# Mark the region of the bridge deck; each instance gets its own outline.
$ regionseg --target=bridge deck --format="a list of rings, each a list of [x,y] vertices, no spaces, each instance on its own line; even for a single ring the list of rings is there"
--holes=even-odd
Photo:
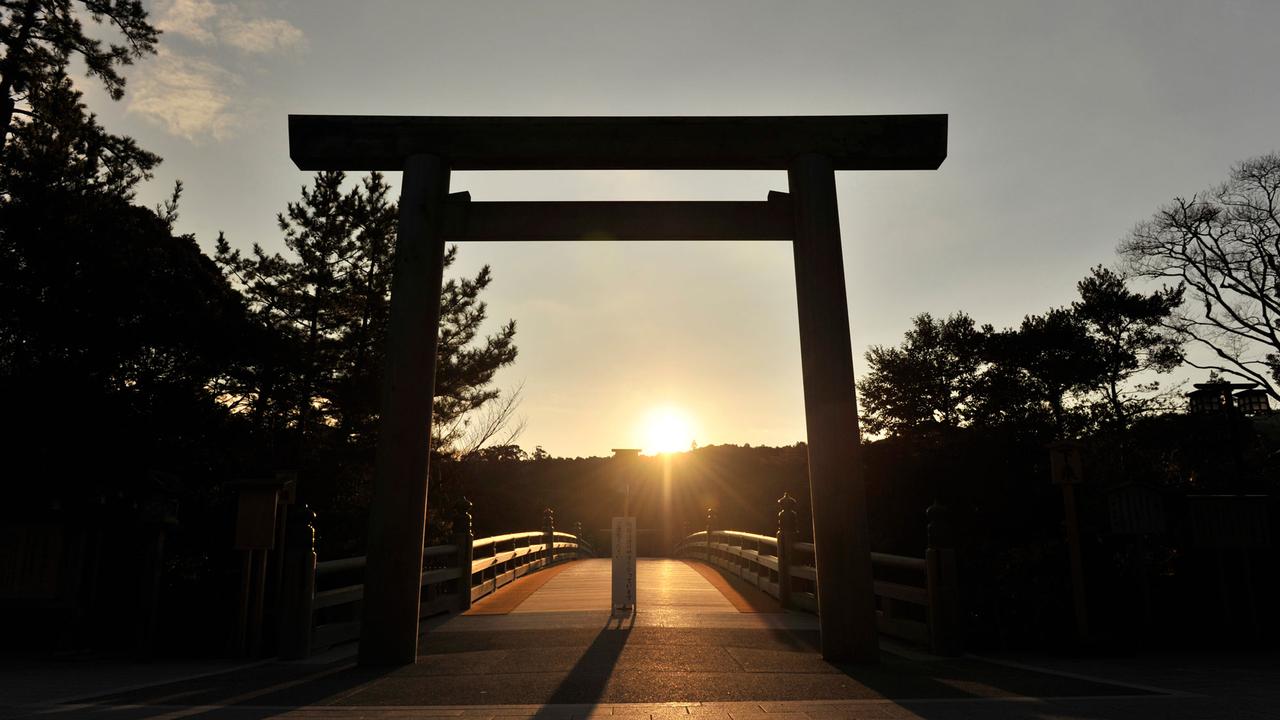
[[[709,613],[737,613],[736,609],[725,596],[701,575],[681,561],[662,559],[639,559],[637,563],[637,607],[679,614],[694,622],[699,615]],[[518,607],[514,612],[576,612],[608,609],[610,605],[611,579],[611,559],[591,559],[573,563]]]
[[[763,593],[745,584],[724,578],[714,571],[703,574],[684,561],[665,559],[640,559],[637,563],[637,607],[635,615],[624,622],[629,627],[779,629],[816,631],[817,619],[810,614],[784,611]],[[563,567],[547,581],[536,573],[475,604],[471,613],[439,620],[428,625],[428,639],[432,632],[499,631],[568,628],[602,628],[610,619],[611,560],[605,559],[578,560]],[[764,603],[772,606],[773,612],[759,612]]]

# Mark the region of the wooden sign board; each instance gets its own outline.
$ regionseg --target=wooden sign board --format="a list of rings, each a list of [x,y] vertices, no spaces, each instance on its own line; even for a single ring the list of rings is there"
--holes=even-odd
[[[239,499],[236,526],[235,545],[236,549],[270,549],[274,546],[278,499],[279,491],[277,487],[242,488]]]
[[[1187,499],[1190,512],[1193,540],[1196,547],[1215,549],[1250,549],[1271,547],[1269,520],[1271,497],[1262,495],[1188,495]]]
[[[1111,531],[1116,534],[1129,535],[1151,535],[1166,532],[1166,514],[1163,494],[1156,489],[1134,483],[1129,483],[1107,491],[1108,514]]]
[[[1052,483],[1056,485],[1075,485],[1083,482],[1083,469],[1080,448],[1080,444],[1072,441],[1060,441],[1053,443],[1049,446],[1050,454]]]
[[[612,598],[611,605],[614,615],[629,615],[634,611],[636,604],[636,542],[637,534],[636,517],[615,517],[612,521]]]

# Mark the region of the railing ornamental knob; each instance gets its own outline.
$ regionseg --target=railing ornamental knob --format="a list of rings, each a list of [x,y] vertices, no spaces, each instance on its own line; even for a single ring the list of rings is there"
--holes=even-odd
[[[290,548],[311,550],[315,547],[316,525],[317,514],[306,504],[299,504],[290,507],[288,512],[287,537],[286,543]]]
[[[554,531],[554,512],[552,508],[548,507],[543,512],[543,526],[544,532],[550,532]]]
[[[464,495],[454,504],[454,514],[453,525],[455,534],[471,537],[473,533],[471,509],[473,508],[473,504]]]
[[[928,548],[953,548],[955,544],[954,531],[954,524],[952,520],[952,510],[936,500],[926,511]]]
[[[797,523],[797,515],[796,508],[798,505],[798,501],[788,493],[784,491],[783,496],[779,498],[777,502],[779,509],[777,517],[778,523],[778,532],[786,534],[790,536],[796,531]]]

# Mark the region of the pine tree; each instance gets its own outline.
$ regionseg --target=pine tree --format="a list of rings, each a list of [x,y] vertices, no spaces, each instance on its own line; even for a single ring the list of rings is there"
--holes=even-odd
[[[1099,265],[1077,284],[1080,300],[1073,303],[1072,309],[1085,325],[1097,349],[1102,368],[1095,386],[1102,399],[1097,405],[1100,424],[1123,430],[1134,417],[1159,408],[1162,400],[1158,381],[1133,382],[1135,376],[1151,373],[1167,373],[1183,363],[1182,339],[1165,330],[1165,325],[1183,302],[1184,287],[1163,288],[1147,295],[1129,290],[1124,277]]]
[[[0,60],[0,155],[4,152],[16,114],[35,124],[57,121],[58,117],[33,100],[56,87],[68,85],[67,66],[74,56],[83,62],[88,76],[98,79],[112,98],[117,100],[124,96],[125,79],[119,69],[154,51],[159,32],[147,22],[148,14],[139,0],[0,0],[0,44],[5,54]],[[95,23],[108,25],[123,38],[123,44],[105,43],[87,35],[81,18],[86,16]]]
[[[320,172],[298,202],[290,203],[277,220],[292,258],[266,252],[256,244],[248,257],[233,249],[225,238],[219,238],[215,259],[236,282],[262,320],[281,333],[295,350],[293,356],[266,374],[253,392],[258,415],[274,417],[305,441],[315,434],[338,435],[336,441],[370,445],[376,429],[385,328],[388,315],[397,212],[384,177],[375,172],[347,191],[345,172]],[[501,399],[501,392],[491,385],[495,372],[516,359],[514,321],[504,324],[496,333],[482,338],[480,332],[488,311],[480,296],[493,280],[487,265],[473,277],[448,280],[443,287],[433,424],[437,449],[448,453],[462,443],[476,413]],[[445,268],[455,263],[455,246],[446,253]]]
[[[969,315],[960,312],[938,321],[927,312],[916,316],[900,347],[872,346],[866,354],[869,370],[857,383],[863,429],[870,434],[915,435],[934,433],[968,425],[973,420],[975,393],[982,363],[983,334]]]

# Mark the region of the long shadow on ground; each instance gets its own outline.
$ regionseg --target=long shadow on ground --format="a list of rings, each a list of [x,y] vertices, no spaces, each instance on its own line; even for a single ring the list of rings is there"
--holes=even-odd
[[[816,631],[634,627],[614,622],[604,628],[493,632],[437,632],[426,636],[418,664],[390,670],[370,670],[347,663],[326,665],[280,663],[99,698],[94,702],[104,707],[228,705],[245,709],[297,707],[308,705],[343,706],[522,704],[565,704],[872,699],[1110,696],[1142,694],[1132,687],[1073,678],[1000,665],[969,658],[913,660],[886,653],[877,665],[838,665],[825,662],[818,656]],[[131,708],[112,717],[147,717]]]

